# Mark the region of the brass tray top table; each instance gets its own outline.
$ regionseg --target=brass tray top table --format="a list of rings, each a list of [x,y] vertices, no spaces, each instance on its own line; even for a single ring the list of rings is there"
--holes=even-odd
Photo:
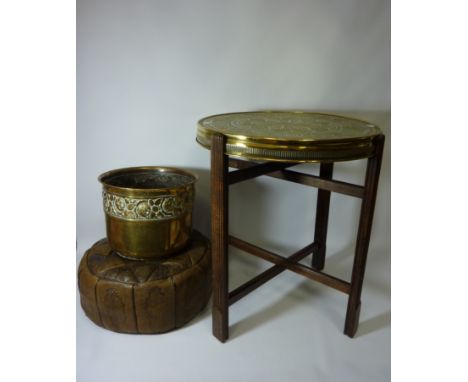
[[[213,335],[223,342],[229,337],[228,309],[232,304],[287,269],[349,295],[344,330],[345,335],[353,337],[358,329],[362,287],[369,244],[385,137],[377,126],[364,121],[334,115],[306,112],[267,111],[221,114],[203,118],[198,123],[197,142],[211,151],[211,213],[213,292]],[[232,184],[254,178],[263,175],[268,176],[318,188],[314,242],[286,258],[265,250],[228,234],[228,188]],[[321,271],[324,267],[330,198],[331,191],[362,199],[354,261],[350,283]],[[275,264],[251,280],[232,291],[228,291],[228,244]],[[367,158],[367,167],[364,186],[333,180],[333,162]],[[307,162],[320,162],[319,177],[286,169],[297,164]],[[302,259],[312,253],[312,267],[297,263]],[[238,170],[229,172],[229,166]]]

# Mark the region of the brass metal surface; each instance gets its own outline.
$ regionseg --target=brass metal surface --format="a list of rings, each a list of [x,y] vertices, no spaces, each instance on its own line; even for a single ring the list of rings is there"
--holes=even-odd
[[[136,167],[119,169],[107,172],[99,176],[99,180],[103,185],[103,203],[106,219],[106,228],[110,247],[124,257],[141,259],[166,256],[181,250],[187,245],[192,229],[192,214],[196,176],[188,172],[175,168],[150,166],[152,167]]]
[[[329,114],[295,111],[259,111],[222,114],[210,116],[202,119],[198,122],[197,137],[197,142],[206,148],[211,149],[211,140],[214,134],[221,134],[227,137],[226,148],[226,153],[231,156],[257,160],[292,162],[340,161],[364,158],[371,156],[375,150],[374,139],[382,133],[378,127],[370,123],[356,119]]]

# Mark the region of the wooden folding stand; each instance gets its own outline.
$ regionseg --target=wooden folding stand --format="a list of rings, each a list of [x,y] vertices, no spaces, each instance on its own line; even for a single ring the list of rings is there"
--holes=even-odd
[[[336,289],[349,295],[344,333],[351,337],[356,333],[359,320],[360,301],[382,157],[385,137],[378,127],[368,122],[338,115],[297,111],[258,111],[221,114],[205,117],[198,122],[197,142],[204,147],[211,150],[211,204],[213,295],[213,333],[222,343],[229,337],[229,306],[282,272],[287,269]],[[297,252],[285,258],[228,234],[228,190],[230,185],[262,175],[268,176],[318,188],[314,242]],[[330,197],[331,191],[362,199],[356,248],[351,281],[345,281],[323,272],[325,257]],[[228,244],[273,263],[272,267],[229,293],[228,287]],[[367,170],[364,186],[333,180],[334,162],[367,159]],[[318,176],[293,171],[289,168],[300,163],[320,163],[320,172]],[[313,253],[311,267],[298,263],[303,258]],[[229,173],[229,167],[238,169]]]
[[[213,280],[213,335],[224,343],[229,335],[229,306],[236,302],[286,269],[326,285],[349,295],[344,331],[347,336],[354,337],[358,327],[361,302],[360,301],[370,237],[384,142],[384,135],[379,135],[373,138],[373,151],[367,159],[367,167],[364,186],[333,180],[333,158],[320,162],[320,175],[316,176],[286,169],[299,163],[288,162],[268,161],[261,163],[231,158],[226,154],[226,136],[222,134],[214,134],[211,138],[211,209]],[[228,234],[228,190],[230,185],[262,175],[268,176],[318,188],[314,242],[286,258],[258,247]],[[343,280],[322,272],[325,262],[326,244],[330,197],[331,191],[362,199],[354,262],[350,282]],[[232,291],[228,291],[228,244],[275,264],[275,265]],[[312,268],[298,262],[312,252]],[[239,169],[229,173],[228,167]]]

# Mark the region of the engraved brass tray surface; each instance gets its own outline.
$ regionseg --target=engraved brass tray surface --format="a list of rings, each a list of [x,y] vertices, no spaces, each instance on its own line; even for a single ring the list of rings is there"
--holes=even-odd
[[[226,153],[231,156],[242,157],[247,159],[276,161],[299,162],[340,161],[365,158],[371,156],[374,150],[373,139],[382,133],[378,127],[365,121],[336,115],[319,113],[295,111],[258,111],[250,112],[229,113],[209,116],[198,121],[197,142],[204,147],[210,149],[212,136],[216,134],[226,135]]]

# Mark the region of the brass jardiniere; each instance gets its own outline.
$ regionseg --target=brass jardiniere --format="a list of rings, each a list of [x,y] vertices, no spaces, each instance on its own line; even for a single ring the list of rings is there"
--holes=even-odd
[[[148,166],[117,169],[101,174],[98,179],[103,185],[103,203],[105,214],[107,235],[110,247],[124,257],[141,259],[153,257],[163,257],[181,250],[188,244],[192,227],[192,215],[194,196],[194,184],[197,179],[195,175],[177,168]]]

